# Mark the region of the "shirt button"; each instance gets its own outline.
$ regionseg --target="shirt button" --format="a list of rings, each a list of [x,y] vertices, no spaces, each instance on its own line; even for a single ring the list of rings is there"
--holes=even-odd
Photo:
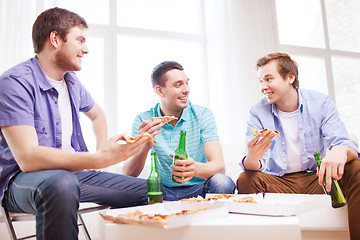
[[[43,133],[45,131],[45,127],[43,127],[42,130]]]
[[[56,122],[56,125],[59,125],[59,122]]]
[[[55,104],[58,104],[58,101],[55,101]]]
[[[282,142],[282,146],[283,145],[286,143]]]

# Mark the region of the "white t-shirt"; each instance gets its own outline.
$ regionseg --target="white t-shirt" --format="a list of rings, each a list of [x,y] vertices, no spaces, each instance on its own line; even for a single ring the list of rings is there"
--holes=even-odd
[[[70,99],[67,86],[65,81],[63,78],[61,81],[57,81],[52,79],[48,77],[48,78],[50,82],[57,91],[59,95],[58,96],[58,103],[61,120],[62,138],[62,150],[69,152],[73,152],[76,151],[72,148],[71,143],[71,138],[73,130],[72,121],[72,112],[71,108]]]
[[[297,172],[301,171],[302,164],[301,161],[300,145],[298,131],[298,110],[291,112],[283,112],[278,109],[278,111],[283,130],[284,130],[287,149],[288,158],[287,161],[287,173]]]

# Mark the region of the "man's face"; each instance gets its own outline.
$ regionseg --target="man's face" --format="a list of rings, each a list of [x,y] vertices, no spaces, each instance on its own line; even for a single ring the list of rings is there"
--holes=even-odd
[[[161,87],[163,104],[166,104],[167,108],[176,111],[180,111],[187,107],[188,98],[190,90],[189,87],[189,79],[184,71],[174,69],[167,72],[163,76],[165,80],[165,86]]]
[[[287,97],[290,90],[294,90],[292,83],[294,80],[294,76],[290,75],[285,79],[282,78],[277,69],[277,61],[273,60],[258,69],[258,77],[260,85],[260,89],[263,94],[267,97],[269,103],[272,104],[284,103],[284,101],[287,101]]]
[[[57,52],[55,61],[59,68],[66,72],[71,71],[77,71],[81,70],[81,61],[83,56],[89,52],[85,44],[86,40],[84,29],[79,27],[73,27],[67,35],[67,41],[65,42],[60,39],[61,44]]]

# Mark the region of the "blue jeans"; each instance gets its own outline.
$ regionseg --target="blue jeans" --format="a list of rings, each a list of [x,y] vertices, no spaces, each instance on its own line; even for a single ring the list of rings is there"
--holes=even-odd
[[[231,178],[223,174],[216,174],[202,183],[193,186],[175,187],[163,187],[165,191],[164,200],[170,201],[174,201],[186,198],[190,198],[194,197],[201,196],[205,198],[206,193],[216,193],[233,194],[235,190],[235,184]]]
[[[36,217],[36,235],[37,239],[68,239],[66,240],[78,239],[77,212],[79,206],[79,202],[92,202],[117,208],[124,207],[147,204],[147,187],[146,180],[113,173],[85,171],[79,172],[71,172],[64,170],[45,170],[25,173],[21,172],[14,177],[10,183],[3,202],[6,209],[13,212],[22,212],[34,214]]]

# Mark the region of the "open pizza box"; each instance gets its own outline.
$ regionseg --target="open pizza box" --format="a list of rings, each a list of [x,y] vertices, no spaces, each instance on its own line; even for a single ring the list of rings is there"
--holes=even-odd
[[[105,220],[111,221],[116,223],[137,225],[167,229],[171,229],[193,224],[194,223],[218,219],[228,215],[228,210],[226,204],[218,202],[189,202],[178,201],[174,202],[168,202],[157,204],[142,206],[108,210],[105,215],[100,214],[103,218]],[[140,219],[123,218],[124,214],[137,212],[135,211],[140,211],[144,214],[152,214],[171,215],[166,220],[166,222]],[[195,211],[191,213],[174,215],[184,210]]]
[[[305,212],[317,210],[331,205],[331,198],[329,201],[329,196],[325,195],[292,194],[272,193],[259,194],[233,194],[230,198],[224,199],[218,199],[217,202],[221,202],[226,204],[230,213],[237,213],[257,215],[272,216],[291,216],[298,215]],[[252,197],[257,203],[247,203],[237,202],[236,199],[240,199],[246,197]],[[206,197],[214,196],[214,194],[207,194]]]

